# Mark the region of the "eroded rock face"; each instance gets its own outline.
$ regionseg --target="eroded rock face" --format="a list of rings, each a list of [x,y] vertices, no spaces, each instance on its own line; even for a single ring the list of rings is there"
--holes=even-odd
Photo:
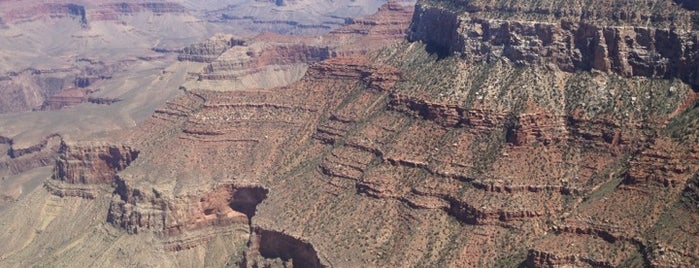
[[[249,224],[251,219],[255,214],[256,206],[266,198],[268,190],[259,186],[237,186],[233,184],[225,184],[205,193],[180,196],[165,196],[154,189],[150,192],[144,192],[128,186],[124,180],[116,179],[115,198],[111,203],[107,221],[133,234],[148,231],[170,236],[179,234],[185,231],[215,226],[225,226],[233,224]]]
[[[207,66],[199,76],[199,80],[233,80],[266,66],[282,66],[303,63],[310,63],[319,61],[331,57],[328,47],[320,47],[308,46],[302,43],[298,44],[291,44],[289,43],[269,48],[267,43],[263,47],[257,46],[243,46],[230,49],[223,55]]]
[[[131,162],[138,158],[139,152],[127,146],[121,145],[98,145],[94,146],[88,145],[83,145],[73,146],[63,143],[59,151],[59,158],[56,162],[52,178],[61,181],[73,184],[108,184],[113,183],[116,173],[128,167]]]
[[[243,27],[250,25],[260,30],[257,32],[268,32],[272,29],[277,28],[273,32],[284,34],[296,35],[300,33],[317,35],[324,34],[332,30],[337,26],[346,24],[348,20],[367,14],[371,14],[385,2],[369,1],[314,1],[294,0],[290,1],[280,0],[274,1],[258,1],[253,4],[249,4],[243,1],[237,5],[231,4],[219,9],[208,12],[209,19],[218,22],[228,24],[237,24]],[[272,12],[265,12],[264,7],[274,7]],[[410,1],[400,1],[406,6],[415,3]]]
[[[344,25],[348,18],[373,13],[381,1],[323,1],[319,3],[295,0],[286,8],[279,8],[272,2],[240,0],[232,2],[170,1],[113,1],[107,0],[82,2],[46,1],[39,3],[32,1],[0,2],[0,34],[5,42],[0,42],[4,52],[0,56],[9,58],[0,65],[0,113],[23,112],[42,109],[53,110],[85,101],[89,92],[75,90],[89,87],[93,91],[105,88],[96,98],[118,99],[121,92],[117,88],[115,93],[109,92],[117,83],[102,81],[129,71],[120,68],[125,60],[131,63],[173,63],[175,51],[182,61],[211,62],[234,44],[242,44],[243,39],[209,41],[191,45],[220,31],[248,37],[261,32],[293,32],[298,34],[325,33]],[[262,58],[262,64],[253,59],[252,65],[270,66],[276,57],[286,57],[285,64],[302,64],[304,60],[313,58],[317,60],[327,58],[327,50],[321,47],[294,46],[293,43],[280,45],[281,52],[267,48],[267,56],[256,54]],[[261,70],[248,70],[244,72],[229,65],[216,69],[222,72],[208,75],[214,79],[234,79]],[[282,80],[297,81],[303,74],[306,68],[284,67],[293,69],[291,78],[275,77],[269,81]],[[55,34],[49,24],[60,24],[66,31]],[[36,60],[37,55],[51,55],[52,60]],[[263,79],[258,76],[250,79],[252,84]],[[265,75],[277,73],[272,66]],[[269,83],[274,87],[289,83]],[[66,42],[54,42],[61,37]],[[368,27],[355,27],[365,31]],[[110,68],[117,65],[113,70],[99,70]],[[238,18],[226,19],[224,15]],[[301,21],[310,20],[309,25]],[[394,31],[401,32],[404,28]]]
[[[127,3],[124,2],[120,3],[106,3],[100,6],[90,17],[91,20],[115,20],[124,15],[131,15],[143,12],[151,12],[158,15],[167,14],[179,14],[186,13],[187,9],[179,3],[175,2],[156,2],[134,3]]]
[[[99,90],[90,86],[110,79],[114,73],[122,71],[132,62],[128,60],[122,60],[110,63],[84,58],[76,59],[73,65],[41,69],[28,68],[16,71],[8,72],[6,79],[0,79],[0,86],[5,89],[0,93],[2,97],[0,101],[0,113],[21,112],[35,110],[55,110],[76,105],[90,100],[90,95]]]
[[[63,108],[77,105],[88,100],[88,94],[92,92],[90,90],[74,88],[69,88],[61,92],[50,97],[42,104],[41,109],[44,110],[57,110]]]
[[[253,88],[267,88],[284,86],[296,81],[302,77],[308,65],[335,57],[347,57],[362,55],[403,38],[412,12],[412,8],[392,2],[383,6],[372,16],[350,20],[349,24],[332,31],[326,35],[317,37],[303,36],[288,36],[270,33],[262,34],[246,40],[235,39],[231,36],[216,36],[203,43],[185,49],[178,58],[182,60],[210,62],[198,75],[197,81],[183,85],[189,90],[237,90]]]
[[[6,144],[8,147],[6,154],[0,157],[0,169],[4,172],[0,172],[4,175],[15,175],[40,167],[48,166],[55,163],[62,141],[61,135],[53,134],[44,138],[36,144],[24,147],[20,145],[15,145],[13,139],[0,136],[0,144]]]
[[[426,4],[419,4],[409,35],[409,39],[426,43],[430,49],[444,56],[456,53],[470,62],[490,62],[505,59],[516,65],[526,65],[547,66],[568,72],[597,70],[604,72],[614,72],[626,77],[637,76],[664,78],[679,78],[693,85],[699,85],[699,59],[696,32],[680,28],[670,27],[648,27],[628,25],[615,25],[611,23],[577,20],[573,17],[565,17],[559,21],[515,20],[497,18],[498,11],[490,11],[477,4],[466,8],[463,13]],[[540,16],[554,16],[546,10],[540,10]]]

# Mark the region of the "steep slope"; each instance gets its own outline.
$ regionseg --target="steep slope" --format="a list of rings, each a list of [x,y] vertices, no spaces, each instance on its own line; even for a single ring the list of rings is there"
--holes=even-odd
[[[2,249],[2,263],[6,266],[47,265],[130,266],[134,265],[185,266],[220,266],[237,263],[272,263],[290,262],[299,265],[320,265],[321,260],[312,245],[284,232],[251,226],[250,221],[256,214],[255,206],[267,198],[269,189],[260,182],[266,173],[274,171],[287,152],[294,151],[303,135],[310,137],[317,119],[328,107],[337,105],[354,80],[365,75],[361,70],[368,64],[366,60],[344,68],[342,62],[329,70],[321,65],[317,75],[285,88],[226,92],[206,91],[189,91],[156,110],[156,114],[136,129],[105,138],[108,142],[75,144],[67,141],[61,145],[52,178],[5,210],[7,216],[0,220],[10,231],[4,238],[11,242]],[[347,28],[365,30],[346,40],[350,44],[364,40],[363,36],[389,43],[401,39],[408,25],[412,9],[393,4],[383,9],[384,14],[400,14],[400,21],[387,23],[359,24]],[[394,28],[390,35],[370,36],[383,33],[370,30],[385,26]],[[33,218],[15,217],[25,207],[32,207]],[[260,252],[246,250],[249,240]],[[52,258],[26,258],[30,255],[42,256],[46,254]],[[212,169],[202,166],[199,161],[207,161]],[[338,88],[336,93],[325,92],[329,88]],[[336,94],[325,99],[320,94]],[[347,54],[355,50],[348,45]],[[71,229],[79,225],[83,231]],[[65,227],[72,231],[56,231]],[[152,174],[143,177],[148,169]],[[27,226],[39,232],[28,231]]]

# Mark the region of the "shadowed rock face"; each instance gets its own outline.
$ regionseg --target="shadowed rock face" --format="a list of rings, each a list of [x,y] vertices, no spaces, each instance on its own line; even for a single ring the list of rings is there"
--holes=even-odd
[[[315,250],[312,245],[299,239],[280,232],[265,230],[257,228],[254,231],[252,243],[252,248],[259,247],[259,252],[260,256],[266,259],[281,259],[283,262],[290,263],[295,267],[304,267],[315,268],[326,267],[320,261]],[[265,260],[256,260],[258,266],[265,266]]]
[[[259,187],[257,188],[243,188],[239,189],[235,192],[230,200],[229,205],[233,210],[243,212],[250,220],[255,214],[256,210],[256,206],[266,198],[268,191],[263,188]]]
[[[87,22],[85,7],[80,5],[72,4],[68,4],[65,6],[68,10],[70,15],[77,17],[83,26],[87,26],[88,20]]]

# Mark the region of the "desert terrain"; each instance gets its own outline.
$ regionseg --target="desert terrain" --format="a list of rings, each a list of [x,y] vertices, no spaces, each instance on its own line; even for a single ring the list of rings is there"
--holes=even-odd
[[[671,0],[507,1],[483,0],[420,0],[416,2],[309,1],[108,2],[38,3],[31,1],[0,1],[0,69],[0,152],[0,221],[0,267],[638,267],[699,267],[699,10],[694,1]]]

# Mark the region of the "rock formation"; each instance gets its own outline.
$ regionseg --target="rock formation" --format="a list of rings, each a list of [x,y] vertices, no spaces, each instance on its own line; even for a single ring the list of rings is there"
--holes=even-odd
[[[182,61],[210,62],[198,76],[197,81],[183,86],[189,89],[220,90],[232,90],[250,88],[266,88],[284,86],[296,81],[302,77],[308,64],[318,62],[332,57],[360,55],[387,45],[404,36],[409,22],[405,19],[411,15],[411,10],[393,2],[380,8],[376,14],[365,18],[353,20],[347,25],[332,31],[328,35],[317,37],[289,36],[268,33],[259,35],[249,40],[237,39],[231,36],[217,35],[202,43],[185,48],[178,58]]]
[[[85,147],[62,144],[59,153],[59,158],[56,162],[54,170],[53,179],[75,184],[87,184],[112,183],[117,172],[122,170],[138,157],[139,152],[132,149],[126,146],[111,146],[107,145],[97,146],[87,146]]]
[[[85,101],[88,99],[87,95],[92,91],[82,89],[74,88],[70,88],[50,97],[42,104],[41,109],[49,110],[53,110],[60,109],[65,107],[72,106],[79,104]]]
[[[64,66],[55,68],[43,69],[28,68],[17,72],[9,72],[6,79],[0,82],[0,86],[6,89],[0,94],[4,97],[0,102],[0,113],[18,112],[34,110],[55,110],[76,105],[89,100],[91,94],[99,90],[92,87],[96,84],[103,83],[111,78],[113,74],[125,70],[134,60],[126,60],[109,63],[82,58],[84,59],[77,59],[73,66]]]
[[[194,44],[184,48],[178,57],[178,60],[182,61],[211,62],[219,57],[224,52],[230,48],[237,45],[244,45],[246,41],[237,39],[231,35],[218,34],[201,43]]]
[[[506,59],[516,65],[535,65],[556,68],[566,72],[598,70],[604,72],[614,72],[626,77],[637,76],[664,78],[679,78],[692,85],[699,85],[697,35],[692,25],[685,25],[690,22],[689,12],[675,6],[664,10],[654,4],[648,4],[654,9],[642,15],[630,10],[638,7],[619,1],[615,10],[600,10],[600,14],[590,14],[580,11],[561,9],[547,10],[525,5],[515,12],[523,16],[530,13],[548,18],[541,21],[536,20],[504,19],[499,17],[502,11],[490,11],[492,1],[481,1],[467,4],[464,13],[441,8],[448,1],[435,1],[437,5],[427,4],[420,5],[418,10],[408,39],[424,41],[431,49],[443,55],[458,53],[465,59],[474,62],[490,62]],[[638,21],[651,16],[652,26],[645,26]],[[597,23],[598,19],[611,17],[612,21]],[[576,6],[571,1],[570,6]],[[439,29],[436,33],[432,29]]]
[[[5,175],[10,174],[15,175],[40,167],[52,165],[56,157],[60,147],[61,139],[60,135],[56,134],[52,134],[42,139],[39,143],[24,147],[20,147],[19,145],[15,145],[12,139],[5,137],[0,137],[0,144],[4,144],[8,145],[7,153],[0,158],[0,166],[3,172],[1,174]]]

